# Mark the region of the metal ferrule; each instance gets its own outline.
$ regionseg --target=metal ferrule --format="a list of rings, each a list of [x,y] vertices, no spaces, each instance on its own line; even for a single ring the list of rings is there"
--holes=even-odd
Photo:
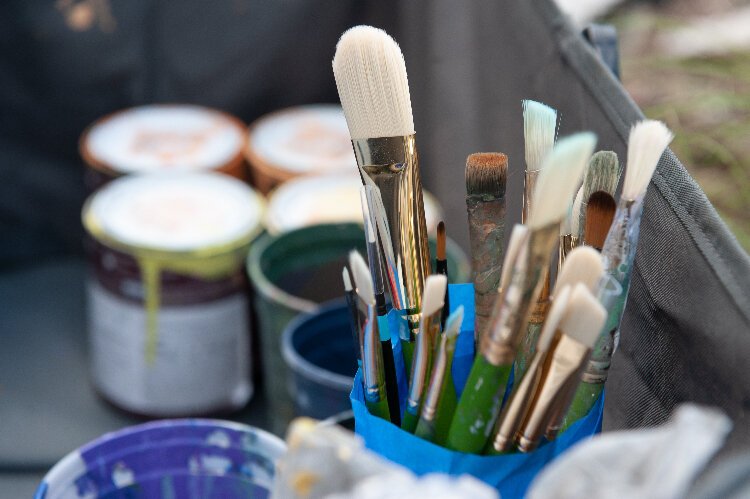
[[[415,415],[419,415],[420,411],[420,407],[425,393],[432,366],[436,340],[439,333],[440,315],[440,310],[434,314],[422,318],[419,332],[417,336],[414,357],[412,362],[409,389],[406,406],[406,410]]]
[[[579,246],[580,242],[580,238],[577,235],[567,234],[565,235],[561,235],[559,243],[560,247],[558,263],[558,275],[559,275],[565,260],[570,252],[575,248]]]
[[[518,345],[526,331],[528,322],[545,283],[545,276],[547,272],[549,256],[559,235],[559,221],[538,229],[531,230],[526,243],[527,247],[525,251],[520,251],[509,285],[500,296],[492,315],[487,333],[482,335],[480,343],[480,352],[489,363],[496,366],[509,364],[513,362]]]
[[[526,170],[524,180],[523,206],[522,211],[522,223],[527,223],[530,214],[533,201],[532,199],[534,191],[536,187],[538,177],[541,170]]]
[[[506,452],[512,449],[515,442],[516,434],[520,431],[523,421],[527,414],[535,392],[542,378],[542,368],[547,358],[547,351],[537,351],[534,356],[525,374],[513,392],[498,420],[495,431],[492,446],[496,452]]]
[[[414,134],[406,136],[360,139],[356,139],[352,142],[357,162],[363,175],[367,175],[380,189],[393,242],[396,265],[400,262],[400,279],[403,290],[402,308],[407,310],[411,329],[415,334],[418,330],[424,281],[430,272],[430,263],[424,207],[415,138]]]
[[[441,334],[428,389],[425,396],[421,414],[421,418],[427,421],[433,421],[440,401],[440,396],[449,374],[456,342],[456,336],[449,337],[445,334]]]
[[[374,304],[367,304],[367,317],[363,325],[363,347],[362,356],[364,389],[366,401],[377,402],[385,399],[385,380],[383,359],[380,341],[379,331],[377,321],[377,313]]]
[[[523,428],[518,437],[518,448],[523,452],[528,452],[535,449],[558,408],[556,402],[564,392],[564,388],[570,380],[578,377],[590,351],[588,347],[566,335],[562,335],[555,346],[548,369],[535,398],[530,412],[523,424]]]

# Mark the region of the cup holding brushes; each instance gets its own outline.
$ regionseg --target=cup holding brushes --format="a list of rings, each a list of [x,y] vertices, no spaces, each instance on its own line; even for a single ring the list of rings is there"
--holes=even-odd
[[[631,129],[629,137],[627,163],[621,198],[617,204],[616,212],[602,250],[602,256],[605,274],[611,277],[622,288],[618,297],[612,300],[607,309],[608,317],[583,376],[583,382],[579,385],[570,409],[565,418],[566,426],[578,420],[590,410],[603,389],[603,385],[607,378],[613,352],[617,343],[618,329],[626,303],[631,273],[637,246],[644,199],[649,184],[659,160],[674,136],[663,123],[653,120],[645,120],[635,124]]]
[[[357,294],[364,305],[366,310],[366,316],[362,324],[362,350],[361,355],[362,361],[363,381],[366,405],[371,414],[386,420],[390,422],[390,416],[387,398],[383,357],[380,340],[376,302],[373,285],[368,267],[361,255],[355,251],[351,251],[349,258]]]
[[[404,339],[405,360],[409,361],[414,333],[418,332],[424,282],[430,271],[428,244],[411,102],[404,59],[398,44],[382,30],[367,26],[357,26],[346,31],[338,42],[333,62],[333,69],[337,87],[363,183],[375,185],[379,188],[388,221],[396,263],[400,263],[400,280],[403,287],[402,308],[408,315],[411,337]]]
[[[430,275],[426,280],[422,316],[420,323],[420,328],[417,336],[409,383],[408,395],[401,428],[411,433],[415,431],[419,418],[422,404],[433,365],[433,358],[440,328],[440,318],[444,302],[444,298],[447,286],[447,278],[443,275]]]
[[[464,316],[464,309],[461,304],[447,319],[445,328],[438,343],[433,367],[428,388],[424,398],[420,418],[414,434],[423,439],[434,442],[439,445],[443,445],[447,436],[448,428],[457,403],[455,388],[451,372],[456,342]]]
[[[580,283],[573,288],[563,317],[558,327],[560,335],[552,352],[549,364],[533,401],[531,409],[518,436],[518,448],[523,452],[529,452],[537,447],[558,406],[566,407],[571,403],[568,394],[564,388],[573,380],[579,379],[606,318],[606,311],[584,284]]]
[[[470,248],[475,301],[475,322],[474,329],[476,343],[486,328],[499,292],[501,274],[502,270],[506,207],[505,196],[508,162],[506,155],[497,152],[475,153],[467,156],[465,173],[466,187],[466,202],[468,217]]]
[[[484,449],[500,408],[519,344],[526,332],[529,318],[543,286],[552,250],[558,239],[560,222],[567,212],[568,202],[576,188],[585,165],[594,149],[596,138],[592,132],[582,132],[559,141],[545,160],[533,196],[539,201],[532,207],[528,222],[528,238],[513,262],[506,262],[505,265],[513,265],[511,283],[498,298],[487,333],[482,336],[479,353],[476,357],[453,419],[446,444],[451,449],[463,452],[478,453]]]

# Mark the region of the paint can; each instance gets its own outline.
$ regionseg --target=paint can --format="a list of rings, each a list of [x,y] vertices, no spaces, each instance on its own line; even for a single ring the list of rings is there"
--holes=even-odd
[[[88,167],[85,173],[85,184],[90,193],[113,179],[126,174],[170,172],[194,172],[217,171],[244,180],[248,177],[242,152],[246,142],[246,126],[236,117],[214,109],[193,105],[149,105],[126,109],[106,116],[96,121],[83,133],[79,142],[80,154]]]
[[[88,199],[83,210],[83,223],[89,235],[92,275],[88,283],[88,319],[92,375],[95,387],[106,400],[132,413],[161,417],[200,415],[237,409],[245,405],[254,391],[250,375],[249,301],[247,281],[243,271],[243,263],[251,242],[259,233],[264,203],[263,198],[241,181],[215,173],[131,175],[112,181]]]
[[[283,109],[261,117],[250,125],[245,153],[250,169],[253,184],[264,194],[268,193],[273,187],[292,178],[304,175],[340,172],[357,172],[357,167],[347,126],[341,106],[331,104],[314,104]]]
[[[301,176],[288,181],[275,188],[268,196],[268,206],[264,218],[265,229],[272,234],[278,234],[311,225],[354,222],[362,224],[362,210],[360,198],[361,179],[354,167],[341,172]],[[428,191],[423,191],[426,225],[429,234],[436,234],[437,226],[443,216],[441,207],[435,198]]]
[[[265,431],[242,424],[206,419],[158,421],[139,425],[104,435],[65,456],[45,476],[35,494],[35,499],[56,499],[128,497],[176,497],[188,499],[219,497],[230,499],[268,497],[273,487],[276,461],[286,453],[286,445],[281,439]]]

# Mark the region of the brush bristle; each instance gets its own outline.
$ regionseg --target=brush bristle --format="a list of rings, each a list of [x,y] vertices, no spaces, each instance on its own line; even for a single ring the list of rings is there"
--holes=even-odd
[[[357,292],[357,293],[364,302],[370,305],[375,305],[374,288],[369,268],[361,254],[354,249],[349,255],[349,262]]]
[[[535,201],[532,205],[528,224],[531,229],[539,228],[555,222],[560,222],[565,215],[575,191],[579,184],[583,170],[596,145],[596,135],[590,132],[582,132],[559,140],[545,160],[537,181],[533,197]]]
[[[602,191],[597,191],[590,197],[586,212],[584,238],[585,244],[589,245],[599,250],[601,250],[609,232],[616,209],[616,204],[614,199],[609,193]]]
[[[582,204],[582,198],[583,186],[577,192],[571,208],[570,234],[577,236],[579,235],[580,227],[580,216]]]
[[[527,239],[528,233],[528,227],[522,224],[515,224],[512,230],[508,246],[506,251],[501,273],[500,289],[505,289],[510,283],[513,269],[513,265],[516,259]]]
[[[427,277],[425,284],[422,305],[422,312],[423,316],[428,316],[433,314],[442,308],[444,304],[444,298],[447,285],[447,280],[446,276],[439,274],[434,274]]]
[[[463,305],[459,305],[448,317],[446,320],[446,324],[444,334],[450,337],[458,336],[463,321],[464,315],[464,309]]]
[[[500,197],[504,196],[506,188],[508,160],[505,154],[497,152],[492,152],[488,153],[475,153],[467,156],[465,174],[467,196],[478,195],[492,197]]]
[[[348,269],[347,269],[345,265],[342,270],[342,274],[344,285],[345,291],[350,292],[353,288],[351,282],[351,280]]]
[[[592,348],[598,338],[606,319],[607,313],[605,309],[583,283],[577,283],[573,289],[569,298],[565,314],[560,323],[559,329],[565,334],[585,345]]]
[[[564,315],[569,298],[571,289],[570,286],[564,286],[556,295],[549,310],[537,343],[537,351],[546,351],[555,335],[561,320]]]
[[[339,40],[333,62],[334,75],[340,99],[352,139],[357,139],[402,136],[414,134],[414,126],[411,103],[404,57],[397,43],[385,31],[369,26],[356,26],[346,31]]]
[[[625,199],[636,200],[644,195],[660,158],[672,139],[674,134],[661,122],[654,120],[645,120],[635,124],[631,129],[629,137],[627,164],[622,194]]]
[[[523,109],[525,157],[527,171],[534,171],[544,167],[543,162],[545,157],[549,154],[553,147],[556,133],[557,111],[550,107],[538,102],[531,100],[524,100],[522,103]]]
[[[557,290],[566,287],[571,287],[578,283],[584,284],[587,288],[593,292],[604,272],[602,259],[600,253],[591,247],[581,246],[574,249],[568,254],[557,278],[555,286],[555,297],[557,294]]]
[[[614,197],[621,173],[621,168],[616,153],[609,151],[598,151],[591,157],[584,175],[582,199],[586,202],[594,192],[603,191],[608,193]]]

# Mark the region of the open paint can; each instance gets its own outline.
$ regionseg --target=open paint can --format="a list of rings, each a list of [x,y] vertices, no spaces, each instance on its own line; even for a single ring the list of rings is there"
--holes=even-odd
[[[242,182],[223,175],[208,173],[129,175],[111,182],[88,199],[83,210],[83,223],[91,238],[90,254],[92,274],[88,284],[88,319],[93,382],[99,393],[112,403],[130,412],[158,417],[196,415],[238,409],[246,404],[253,392],[250,374],[250,334],[248,287],[242,266],[251,242],[260,231],[264,202],[262,197]]]
[[[277,437],[257,428],[218,420],[189,419],[157,421],[128,428],[102,436],[65,456],[46,474],[35,495],[35,499],[99,499],[120,497],[201,499],[209,497],[219,497],[229,499],[254,498],[267,498],[272,490],[276,472],[276,463],[286,452],[286,444]]]
[[[268,197],[268,208],[265,213],[264,224],[267,231],[272,234],[279,234],[311,225],[354,222],[362,224],[362,207],[360,197],[361,179],[355,166],[342,172],[311,175],[294,178],[280,185],[272,191]],[[436,235],[437,226],[442,217],[442,210],[438,202],[429,192],[423,191],[423,196],[426,224],[428,234]]]
[[[318,104],[288,108],[274,112],[260,118],[250,125],[248,138],[245,154],[249,164],[253,183],[262,193],[267,193],[275,186],[297,176],[337,172],[357,172],[357,167],[347,126],[341,106],[329,104]]]
[[[80,153],[87,166],[85,181],[90,193],[117,176],[138,173],[217,171],[242,179],[247,177],[242,151],[245,147],[246,137],[246,126],[239,119],[220,111],[196,105],[149,105],[124,110],[106,116],[93,123],[82,135],[79,145]]]

